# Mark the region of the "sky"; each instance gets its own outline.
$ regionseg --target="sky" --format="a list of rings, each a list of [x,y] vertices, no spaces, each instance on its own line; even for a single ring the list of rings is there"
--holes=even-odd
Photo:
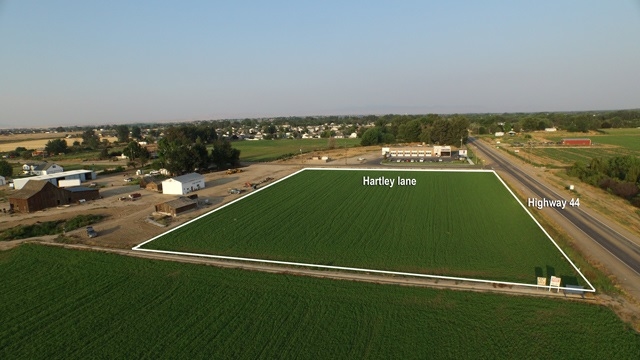
[[[126,1],[64,1],[0,0],[0,128],[113,124],[256,117],[355,114],[579,111],[640,108],[640,0],[452,1]]]

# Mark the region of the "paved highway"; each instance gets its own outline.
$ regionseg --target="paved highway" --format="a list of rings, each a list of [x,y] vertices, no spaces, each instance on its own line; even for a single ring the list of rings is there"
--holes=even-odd
[[[609,226],[589,214],[578,207],[572,207],[568,206],[564,209],[553,208],[554,213],[567,220],[634,272],[636,275],[640,276],[640,248],[638,238],[635,242],[616,231]],[[503,171],[518,181],[539,199],[560,200],[570,200],[546,186],[536,179],[518,167],[513,165],[513,161],[506,160],[505,156],[481,141],[470,138],[470,142],[475,146],[492,162],[495,170]]]

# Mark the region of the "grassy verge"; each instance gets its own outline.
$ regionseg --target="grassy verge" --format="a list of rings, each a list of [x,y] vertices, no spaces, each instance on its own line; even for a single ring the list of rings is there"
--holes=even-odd
[[[29,225],[19,225],[0,232],[0,241],[6,241],[27,238],[40,236],[60,234],[64,232],[74,230],[100,221],[105,217],[102,215],[96,215],[91,214],[87,215],[79,215],[67,220],[63,220],[40,222]]]

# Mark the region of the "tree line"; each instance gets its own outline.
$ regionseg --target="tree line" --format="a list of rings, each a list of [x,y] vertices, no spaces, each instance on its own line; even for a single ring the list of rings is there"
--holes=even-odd
[[[364,129],[361,135],[361,145],[366,146],[384,143],[405,142],[421,142],[438,145],[449,145],[460,146],[467,143],[468,137],[469,119],[463,115],[459,115],[443,116],[434,114],[430,114],[425,116],[415,116],[409,115],[401,116],[381,117],[376,120],[374,127]]]
[[[589,164],[582,162],[577,162],[567,170],[568,174],[572,176],[577,177],[584,182],[601,188],[628,200],[636,207],[640,207],[640,159],[634,156],[621,156],[610,158],[593,158]]]
[[[233,148],[227,139],[219,139],[213,126],[203,125],[180,125],[165,129],[165,136],[158,143],[158,160],[152,165],[156,168],[165,168],[170,172],[177,175],[187,173],[196,170],[201,171],[214,168],[221,169],[231,166],[239,165],[240,150]],[[207,145],[213,145],[210,153],[207,149]]]

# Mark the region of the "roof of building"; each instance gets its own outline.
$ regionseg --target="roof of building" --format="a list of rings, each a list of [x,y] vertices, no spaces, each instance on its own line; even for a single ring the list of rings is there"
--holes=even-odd
[[[204,178],[203,175],[196,173],[191,173],[187,174],[175,177],[165,181],[177,181],[183,183],[192,181],[196,180],[200,180]]]
[[[142,181],[146,184],[154,183],[157,184],[161,184],[162,182],[162,180],[160,180],[157,178],[153,176],[147,176],[145,175],[142,179]]]
[[[172,208],[176,209],[187,206],[197,203],[197,201],[195,200],[190,199],[186,197],[180,197],[180,198],[170,201],[168,201],[164,203]]]
[[[56,166],[61,167],[54,163],[45,163],[41,165],[43,166],[36,170],[46,170],[54,166]]]
[[[92,173],[92,170],[72,170],[70,171],[65,171],[53,174],[41,175],[30,177],[29,176],[29,181],[34,180],[44,180],[55,179],[64,177],[69,176],[81,174]]]
[[[21,189],[15,192],[8,197],[10,198],[27,199],[33,196],[39,192],[43,190],[43,188],[50,182],[43,180],[29,180]]]
[[[592,139],[586,138],[564,138],[562,139],[563,141],[568,140],[575,140],[588,141],[586,140],[590,141]]]
[[[73,187],[67,187],[64,189],[73,192],[94,191],[98,191],[99,190],[95,188],[91,188],[83,186],[75,186]]]

